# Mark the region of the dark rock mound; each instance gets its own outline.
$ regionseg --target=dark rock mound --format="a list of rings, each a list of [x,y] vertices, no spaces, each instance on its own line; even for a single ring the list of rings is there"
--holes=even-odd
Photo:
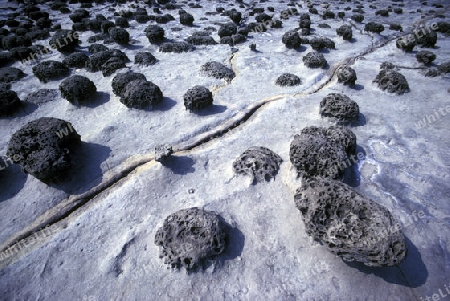
[[[429,48],[434,47],[437,42],[437,34],[435,31],[431,30],[423,29],[424,28],[421,29],[416,31],[415,37],[417,41],[417,44],[421,45],[423,47],[427,47]]]
[[[392,30],[398,31],[402,32],[403,30],[402,26],[399,24],[395,23],[391,23],[389,26],[389,29]]]
[[[98,53],[96,52],[108,51],[109,49],[108,47],[102,44],[101,44],[93,43],[95,44],[91,44],[88,48],[88,50],[91,54]]]
[[[71,167],[70,156],[70,152],[75,147],[81,143],[81,139],[70,123],[60,119],[47,117],[43,117],[30,122],[12,135],[8,145],[7,156],[11,158],[15,158],[21,166],[23,171],[43,181],[61,180],[69,171]]]
[[[302,60],[307,67],[310,68],[324,68],[327,66],[327,62],[323,55],[323,54],[316,52],[309,52],[309,53],[305,55],[302,59]]]
[[[379,88],[386,91],[390,93],[395,93],[399,95],[409,91],[409,86],[407,81],[405,77],[400,73],[394,70],[388,69],[383,69],[378,74],[373,82],[378,84]]]
[[[338,82],[342,83],[345,85],[347,85],[354,86],[357,79],[356,73],[355,70],[348,66],[342,66],[337,69],[337,72]]]
[[[350,164],[348,158],[351,154],[354,159],[356,147],[356,137],[352,131],[344,127],[338,126],[332,126],[328,128],[311,126],[303,129],[299,135],[295,135],[293,140],[290,145],[290,160],[296,169],[299,175],[305,177],[313,177],[318,176],[335,178],[342,178],[344,171]]]
[[[72,53],[63,59],[62,63],[66,65],[67,67],[72,68],[82,68],[85,66],[86,62],[89,58],[87,55],[81,52],[75,52],[73,53]]]
[[[335,49],[335,44],[331,39],[324,37],[315,37],[311,39],[309,43],[314,50],[322,50],[323,48],[334,49]]]
[[[9,65],[13,63],[15,60],[13,56],[13,55],[8,52],[0,52],[0,67],[4,67]]]
[[[220,63],[216,61],[210,61],[212,62],[208,62],[201,66],[201,72],[208,76],[214,77],[220,79],[224,79],[228,81],[230,81],[234,78],[235,74],[232,69],[231,69]]]
[[[159,48],[159,51],[162,52],[173,52],[178,53],[194,51],[195,50],[195,46],[185,42],[166,42],[162,44],[161,44]]]
[[[349,42],[352,38],[352,29],[350,25],[345,24],[336,29],[337,34],[340,36],[342,36],[343,40],[348,40]]]
[[[351,19],[356,22],[358,23],[362,23],[362,22],[364,19],[364,15],[360,14],[355,14],[351,16]]]
[[[443,73],[450,73],[450,61],[449,61],[447,62],[446,62],[438,66],[438,70]]]
[[[422,63],[426,65],[431,63],[432,62],[436,59],[436,54],[432,53],[434,52],[427,51],[423,50],[425,51],[420,51],[416,53],[416,57],[417,61]]]
[[[58,29],[53,35],[49,41],[49,45],[54,49],[56,48],[58,52],[72,52],[76,46],[78,46],[79,41],[77,33],[71,30],[62,29]]]
[[[189,13],[183,10],[180,10],[179,12],[180,24],[186,25],[191,27],[194,21],[194,17]]]
[[[277,79],[275,83],[276,85],[283,86],[293,86],[301,84],[301,79],[297,76],[293,74],[289,73],[282,73]]]
[[[236,174],[250,175],[253,184],[260,182],[269,181],[276,176],[277,173],[282,162],[282,158],[278,155],[269,149],[264,147],[251,147],[242,153],[233,163],[233,169]]]
[[[374,22],[369,22],[365,25],[364,30],[364,31],[376,33],[380,33],[384,31],[384,26],[382,24]]]
[[[117,49],[102,51],[92,54],[89,59],[86,63],[86,69],[90,72],[96,72],[100,70],[102,71],[103,76],[109,76],[119,69],[126,67],[126,63],[130,61],[124,52]]]
[[[96,94],[97,90],[95,85],[89,78],[82,76],[78,75],[74,75],[62,81],[59,87],[62,97],[66,99],[70,102],[75,104],[84,103],[90,99],[88,98]]]
[[[302,219],[305,224],[307,234],[328,248],[332,253],[337,255],[346,261],[356,261],[372,267],[393,266],[402,262],[406,256],[407,250],[404,234],[400,232],[400,225],[386,208],[360,194],[341,182],[333,180],[320,178],[306,179],[295,193],[294,199],[296,206],[302,214]]]
[[[148,38],[149,42],[153,44],[162,42],[164,39],[164,37],[165,33],[163,28],[157,25],[150,25],[145,29],[146,37]]]
[[[123,97],[123,96],[125,92],[125,88],[130,81],[139,80],[146,81],[146,77],[141,73],[129,72],[125,72],[127,73],[119,73],[113,78],[112,83],[112,87],[113,93],[117,95],[118,96]]]
[[[110,36],[116,43],[124,45],[124,44],[128,44],[130,39],[130,36],[127,30],[124,29],[119,27],[112,27],[110,28],[109,28],[108,32]]]
[[[377,10],[375,14],[375,15],[379,16],[378,15],[380,16],[387,17],[389,16],[389,14],[388,10],[384,9],[380,9],[382,10]]]
[[[25,101],[39,105],[45,103],[58,99],[59,94],[57,89],[40,89],[36,91],[29,94],[25,99]]]
[[[57,61],[49,60],[50,61],[45,61],[38,64],[31,69],[33,73],[41,82],[45,82],[67,76],[69,74],[70,70],[66,65],[61,62]]]
[[[244,35],[240,34],[232,34],[234,35],[221,37],[220,42],[222,44],[227,44],[231,46],[233,46],[237,44],[242,43],[246,41],[246,37]]]
[[[329,93],[320,103],[320,113],[322,117],[331,117],[338,124],[348,124],[358,120],[359,118],[359,108],[358,104],[347,96],[342,94],[336,93]]]
[[[157,60],[150,52],[140,52],[136,53],[134,62],[135,64],[147,66],[156,64]]]
[[[412,34],[398,38],[396,41],[396,47],[406,52],[412,52],[414,47],[418,44],[417,43],[416,40]]]
[[[194,207],[193,208],[185,209],[178,211],[168,216],[165,220],[162,227],[157,230],[155,237],[155,244],[160,247],[160,258],[164,258],[164,263],[168,264],[173,268],[178,268],[183,267],[187,270],[191,270],[196,267],[202,264],[203,261],[213,256],[219,255],[225,250],[227,234],[225,230],[225,226],[217,214],[211,211],[207,211]]]
[[[233,23],[225,23],[227,24],[222,24],[219,29],[218,32],[219,37],[230,36],[237,33],[237,28],[235,24]]]
[[[188,36],[187,41],[188,43],[194,45],[216,45],[217,43],[211,36],[207,35],[193,35],[189,37]]]
[[[5,83],[14,82],[12,81],[17,81],[24,77],[25,75],[22,70],[12,67],[3,67],[5,68],[0,68],[0,82]]]
[[[0,116],[9,116],[17,111],[21,106],[21,102],[15,91],[9,90],[5,85],[4,87],[0,87]]]
[[[163,99],[163,94],[159,87],[155,84],[146,80],[138,79],[130,82],[125,86],[125,91],[120,99],[121,102],[126,106],[130,108],[143,109],[154,105],[161,102]]]
[[[193,111],[200,110],[212,105],[213,101],[212,93],[207,88],[203,86],[198,85],[189,89],[184,95],[184,104],[186,109],[192,112]]]
[[[286,45],[287,48],[297,48],[301,46],[302,40],[297,31],[293,30],[292,30],[285,33],[282,38],[282,43]]]

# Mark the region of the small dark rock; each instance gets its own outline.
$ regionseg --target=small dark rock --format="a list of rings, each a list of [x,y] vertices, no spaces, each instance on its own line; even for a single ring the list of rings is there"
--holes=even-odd
[[[156,64],[157,60],[150,52],[140,52],[136,53],[134,62],[135,64],[147,66]]]
[[[364,30],[364,31],[376,33],[382,33],[380,32],[384,31],[384,26],[382,24],[374,22],[369,22],[365,25]]]
[[[21,102],[16,92],[11,90],[7,89],[7,86],[2,86],[4,87],[0,87],[0,116],[10,116],[16,112],[21,106]]]
[[[355,121],[359,120],[359,108],[358,104],[347,96],[342,94],[336,93],[330,93],[321,101],[320,106],[320,115],[323,117],[330,117],[338,124],[349,124]]]
[[[61,96],[70,102],[74,104],[86,103],[90,97],[96,94],[97,90],[95,85],[89,78],[82,76],[78,75],[74,75],[62,81],[59,87],[60,93],[61,91]]]
[[[128,44],[130,37],[129,33],[125,29],[118,27],[111,27],[113,28],[109,28],[108,32],[111,37],[116,43],[121,44]]]
[[[118,96],[123,97],[125,92],[125,88],[130,81],[139,80],[145,81],[147,80],[145,76],[141,73],[129,72],[125,72],[127,73],[119,73],[113,78],[112,83],[112,87],[113,93],[117,95]]]
[[[164,37],[165,33],[163,28],[157,25],[150,25],[145,29],[146,37],[148,38],[149,42],[153,44],[162,42],[164,39]]]
[[[324,68],[327,66],[327,62],[323,55],[323,54],[316,52],[308,52],[302,59],[302,60],[307,67],[310,68]]]
[[[427,65],[434,61],[436,59],[436,55],[432,52],[428,51],[420,51],[416,53],[416,57],[417,61]]]
[[[349,42],[352,38],[352,29],[350,25],[347,25],[345,24],[336,29],[337,34],[340,36],[342,36],[343,40],[348,40]]]
[[[82,68],[85,66],[86,62],[89,58],[87,55],[81,52],[75,52],[73,53],[72,53],[63,59],[62,63],[66,65],[67,67],[72,68]]]
[[[173,52],[177,53],[186,52],[190,52],[195,50],[195,46],[185,42],[166,42],[162,44],[161,44],[159,48],[159,51],[162,52]]]
[[[212,92],[210,92],[207,88],[203,86],[198,85],[189,89],[184,95],[184,104],[187,110],[192,111],[200,110],[205,108],[211,106],[213,102]]]
[[[137,79],[130,82],[126,85],[124,95],[119,99],[124,105],[130,108],[143,109],[154,105],[161,102],[163,99],[163,94],[159,87],[150,81]]]
[[[45,61],[33,66],[32,71],[35,76],[42,82],[47,82],[51,80],[59,79],[66,76],[70,73],[70,69],[66,65],[61,62],[57,61],[49,60],[50,61]]]
[[[283,86],[293,86],[301,84],[301,79],[297,76],[293,74],[289,73],[284,73],[278,77],[275,83],[276,85]]]
[[[402,94],[409,91],[409,87],[408,83],[406,79],[403,75],[396,71],[389,69],[382,69],[376,77],[373,82],[378,84],[379,88],[386,91],[390,93]]]
[[[336,72],[337,73],[338,81],[343,84],[346,85],[354,86],[357,79],[356,73],[355,70],[348,66],[345,66],[338,68]]]
[[[21,78],[25,77],[25,75],[22,70],[12,67],[3,67],[5,68],[0,68],[0,82],[5,83],[7,83],[20,80]]]
[[[282,38],[282,43],[286,45],[287,48],[297,48],[301,46],[302,40],[297,31],[293,30],[292,30],[285,33]]]

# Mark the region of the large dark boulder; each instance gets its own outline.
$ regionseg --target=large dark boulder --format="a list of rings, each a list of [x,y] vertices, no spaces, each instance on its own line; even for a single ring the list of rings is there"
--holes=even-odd
[[[355,70],[348,66],[340,66],[336,71],[337,76],[338,78],[338,82],[342,83],[345,85],[354,86],[357,79],[356,72]]]
[[[164,37],[165,33],[163,28],[157,25],[150,25],[144,30],[147,38],[148,38],[149,42],[153,44],[162,42],[164,39]]]
[[[417,61],[427,65],[433,62],[436,58],[436,54],[433,54],[435,53],[428,51],[424,50],[416,53],[416,57]]]
[[[49,60],[50,61],[45,61],[33,66],[32,70],[34,75],[42,82],[47,82],[51,80],[59,79],[66,76],[70,73],[70,69],[66,65],[61,62],[57,61]]]
[[[54,100],[59,99],[59,95],[58,90],[54,89],[40,89],[38,90],[27,95],[27,96],[24,100],[27,102],[39,105],[45,103],[50,102]]]
[[[180,24],[186,25],[191,27],[194,21],[194,17],[189,13],[183,10],[180,10],[179,12]]]
[[[282,43],[288,48],[297,48],[301,46],[302,40],[297,31],[296,30],[292,30],[287,32],[282,36]]]
[[[149,52],[137,52],[135,56],[134,64],[135,62],[135,64],[147,66],[156,64],[157,60],[153,54]]]
[[[396,41],[396,47],[404,51],[405,52],[412,52],[414,47],[417,45],[417,41],[416,40],[412,34],[401,37],[399,37]]]
[[[230,36],[237,33],[237,26],[233,23],[224,23],[226,24],[222,24],[219,29],[218,32],[219,37]]]
[[[25,77],[25,75],[22,70],[12,67],[3,67],[5,68],[0,68],[0,83],[7,83],[20,80],[21,78]]]
[[[427,47],[429,48],[434,47],[437,42],[438,36],[437,38],[437,34],[435,31],[422,28],[422,29],[416,31],[415,35],[414,35],[417,41],[417,44],[421,45],[423,47]]]
[[[53,35],[49,41],[49,44],[52,49],[55,49],[60,52],[73,52],[75,47],[78,46],[79,42],[79,38],[77,33],[71,30],[62,29],[58,29]]]
[[[103,76],[109,76],[119,69],[126,67],[126,63],[130,61],[128,57],[127,57],[125,53],[117,49],[102,51],[92,54],[89,59],[86,63],[86,68],[89,72],[93,72],[102,71]]]
[[[64,64],[68,67],[71,68],[81,68],[85,67],[86,63],[86,62],[89,58],[87,55],[81,52],[74,52],[64,58],[62,62]]]
[[[233,169],[236,174],[241,174],[250,176],[252,184],[268,181],[275,177],[283,160],[281,157],[269,149],[264,147],[251,147],[242,153],[233,163]]]
[[[130,81],[139,80],[145,81],[147,80],[145,76],[141,73],[129,72],[125,72],[127,73],[120,73],[116,74],[112,81],[112,87],[113,93],[117,95],[118,96],[123,97],[123,96],[125,92],[125,88]]]
[[[394,70],[390,69],[383,69],[378,74],[373,82],[378,84],[379,88],[390,93],[402,94],[409,91],[409,86],[407,81],[405,77],[400,73]]]
[[[0,86],[0,116],[10,116],[10,115],[15,113],[21,106],[21,102],[15,91],[10,90],[7,86]]]
[[[364,30],[364,31],[376,33],[380,33],[384,31],[385,28],[384,27],[382,24],[374,22],[369,22],[365,25]]]
[[[359,120],[359,108],[358,104],[347,96],[339,93],[329,93],[320,103],[320,115],[323,117],[329,117],[338,124],[349,124]]]
[[[232,69],[231,69],[220,63],[216,61],[210,61],[201,66],[201,72],[207,76],[216,77],[214,78],[223,79],[230,81],[235,77],[235,74]]]
[[[321,178],[305,179],[296,192],[294,198],[295,203],[302,215],[302,219],[305,225],[306,233],[326,247],[329,251],[347,261],[356,261],[372,267],[393,266],[402,262],[406,258],[407,248],[404,235],[400,232],[401,226],[387,209],[374,201],[365,197],[342,182]]]
[[[346,168],[350,166],[348,157],[355,154],[356,146],[356,137],[352,131],[345,127],[337,126],[332,126],[328,128],[320,127],[310,126],[303,129],[300,134],[294,136],[294,140],[290,143],[290,160],[300,176],[307,177],[313,177],[317,176],[328,177],[335,179],[342,177]]]
[[[227,234],[225,230],[226,229],[224,224],[216,213],[211,211],[207,211],[194,207],[193,208],[185,209],[178,211],[168,216],[165,220],[161,228],[158,229],[155,236],[155,244],[160,247],[160,258],[164,258],[164,262],[174,268],[178,268],[183,267],[187,270],[191,270],[201,265],[203,261],[220,254],[225,250]]]
[[[81,143],[81,139],[70,123],[60,119],[48,117],[43,117],[30,122],[13,134],[9,142],[7,152],[7,156],[20,164],[24,172],[30,174],[39,179],[46,182],[48,181],[59,180],[65,176],[70,170],[71,166],[70,157],[70,152]]]
[[[321,50],[325,48],[331,49],[335,49],[335,43],[331,39],[324,37],[315,37],[311,39],[309,43],[314,50]]]
[[[143,109],[155,105],[159,103],[163,100],[163,94],[159,87],[155,84],[146,80],[138,79],[130,82],[126,85],[124,95],[119,99],[123,104],[130,108]]]
[[[302,59],[306,67],[311,68],[324,68],[327,66],[327,62],[323,55],[323,54],[316,52],[308,52]]]
[[[184,104],[186,109],[190,111],[195,111],[203,109],[212,105],[213,101],[212,93],[207,88],[203,86],[198,85],[189,89],[184,95]]]
[[[211,36],[207,35],[192,35],[187,38],[187,43],[194,45],[216,45],[217,43]]]
[[[127,30],[124,29],[119,27],[110,27],[108,31],[109,34],[114,41],[119,44],[128,44],[130,39],[130,36]]]
[[[90,97],[96,94],[97,90],[95,84],[88,78],[84,76],[78,75],[74,75],[62,81],[59,87],[62,97],[66,99],[70,102],[74,104],[81,104],[85,103],[89,101]]]
[[[352,38],[352,29],[350,25],[345,24],[336,29],[337,34],[340,36],[342,36],[343,40],[348,40],[349,42]]]

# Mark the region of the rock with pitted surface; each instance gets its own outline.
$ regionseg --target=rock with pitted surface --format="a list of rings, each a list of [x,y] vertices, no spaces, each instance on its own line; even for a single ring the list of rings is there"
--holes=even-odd
[[[320,113],[322,117],[328,117],[335,121],[338,124],[349,124],[358,120],[359,120],[359,108],[358,104],[347,96],[342,94],[336,93],[331,93],[324,97],[320,104]]]
[[[195,111],[203,109],[212,105],[213,101],[212,92],[205,87],[200,85],[198,85],[189,89],[184,95],[184,104],[186,109],[190,111]]]
[[[33,66],[32,71],[35,75],[40,81],[45,83],[51,80],[59,79],[66,76],[70,73],[70,69],[66,65],[61,62],[57,61],[49,60],[50,61],[45,61]]]
[[[310,52],[306,54],[302,59],[306,67],[307,66],[309,68],[324,68],[327,66],[327,62],[322,53],[314,52]]]
[[[355,70],[348,66],[342,66],[338,68],[336,72],[338,78],[338,82],[342,83],[345,85],[354,86],[357,79],[356,72]]]
[[[85,103],[89,100],[91,96],[95,95],[97,91],[95,84],[88,78],[84,76],[78,75],[74,75],[62,81],[59,87],[61,94],[61,96],[70,102],[76,104],[80,104]]]
[[[150,107],[159,103],[163,100],[163,94],[159,87],[155,84],[146,80],[138,79],[130,82],[125,86],[125,90],[120,100],[123,104],[130,108],[140,109],[144,109]]]
[[[2,86],[4,87],[0,87],[0,116],[10,116],[10,115],[15,113],[20,108],[21,104],[21,102],[15,91],[10,90],[7,86]]]
[[[276,85],[283,86],[293,86],[301,84],[301,79],[297,76],[293,74],[289,73],[284,73],[278,77],[275,83]]]
[[[201,66],[201,72],[207,76],[215,77],[216,78],[221,79],[225,79],[226,81],[230,81],[234,78],[235,74],[232,69],[231,69],[220,63],[216,61],[210,61]]]
[[[187,270],[191,270],[201,265],[203,261],[217,255],[221,254],[226,248],[226,241],[227,235],[224,224],[215,212],[203,210],[199,208],[194,207],[192,208],[184,209],[176,212],[168,216],[164,221],[162,227],[157,230],[155,237],[155,244],[160,247],[160,258],[164,258],[164,262],[174,268],[179,268],[183,267]]]
[[[118,96],[122,97],[124,95],[127,84],[135,80],[141,80],[145,81],[147,80],[145,76],[141,73],[136,73],[131,71],[129,72],[116,74],[112,81],[112,89],[114,93]]]
[[[400,73],[394,70],[390,69],[382,69],[376,77],[373,82],[378,84],[379,88],[390,93],[395,93],[399,95],[405,93],[409,91],[409,86],[407,81],[405,77]]]
[[[405,259],[407,251],[405,239],[400,226],[389,210],[372,200],[367,198],[343,183],[335,180],[320,178],[312,178],[303,180],[301,187],[296,190],[294,198],[296,206],[301,213],[307,234],[326,247],[330,251],[346,261],[355,261],[371,267],[392,266],[399,264]]]

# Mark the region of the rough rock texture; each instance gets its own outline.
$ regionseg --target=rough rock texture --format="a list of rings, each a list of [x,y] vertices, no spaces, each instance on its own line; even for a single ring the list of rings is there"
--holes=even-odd
[[[449,61],[447,62],[446,62],[438,66],[438,70],[443,73],[450,73],[450,61]]]
[[[173,154],[173,151],[172,146],[165,144],[163,145],[159,145],[155,146],[155,161],[163,163],[163,162]]]
[[[85,54],[81,52],[76,52],[72,53],[63,59],[62,63],[66,65],[67,67],[72,68],[82,68],[86,65],[86,61],[87,61],[89,57]]]
[[[320,50],[324,48],[333,49],[335,49],[335,44],[331,39],[324,37],[315,37],[311,39],[309,43],[314,50]]]
[[[231,46],[233,46],[237,44],[245,42],[246,40],[245,36],[241,34],[232,34],[234,35],[221,37],[220,42],[222,44],[228,44]]]
[[[410,52],[414,50],[413,49],[417,44],[417,43],[413,35],[407,35],[402,37],[401,37],[396,40],[396,47],[406,52]]]
[[[378,74],[373,82],[378,84],[379,88],[386,91],[390,93],[402,94],[409,91],[409,86],[407,81],[405,77],[400,73],[394,70],[390,69],[383,69]]]
[[[69,102],[77,104],[86,102],[92,96],[96,94],[97,90],[95,84],[88,78],[84,76],[78,75],[74,75],[63,80],[59,86],[60,91],[62,97],[68,100]]]
[[[128,44],[129,40],[130,40],[130,36],[127,30],[124,29],[119,27],[112,27],[108,29],[108,32],[110,36],[116,43],[121,44]]]
[[[24,172],[30,174],[43,181],[59,180],[69,172],[71,166],[70,159],[70,151],[75,147],[81,143],[81,139],[70,123],[60,119],[48,117],[43,117],[30,122],[12,135],[8,145],[7,156],[11,158],[19,158],[18,162],[21,166]]]
[[[108,51],[109,49],[108,47],[102,44],[93,43],[95,44],[91,44],[88,48],[88,51],[92,54],[104,51]]]
[[[194,45],[216,45],[217,43],[211,36],[201,35],[203,36],[197,35],[192,35],[194,36],[189,36],[186,41],[187,41],[187,43]]]
[[[277,79],[275,83],[276,85],[283,86],[293,86],[301,84],[301,79],[297,76],[293,74],[289,73],[282,73]]]
[[[382,266],[392,266],[400,263],[406,258],[407,248],[404,235],[400,230],[400,226],[390,212],[384,207],[355,191],[342,182],[321,178],[305,179],[294,195],[295,206],[300,210],[307,234],[327,247],[332,253],[337,255],[346,261],[357,261],[369,266],[377,267]]]
[[[9,116],[14,113],[20,108],[21,104],[21,102],[15,91],[10,90],[5,87],[0,87],[0,116]]]
[[[103,76],[109,76],[117,70],[126,67],[126,63],[130,61],[129,60],[125,53],[117,49],[102,51],[92,54],[89,59],[86,63],[86,69],[90,72],[96,72],[100,70],[102,71]]]
[[[347,161],[349,156],[355,154],[356,146],[356,137],[352,131],[345,127],[337,126],[332,126],[328,128],[311,126],[303,129],[299,135],[295,135],[293,140],[290,145],[290,160],[296,169],[299,175],[305,177],[311,177],[318,176],[334,178],[334,179],[342,177],[346,168],[350,165]]]
[[[55,48],[60,52],[72,52],[76,46],[78,46],[79,41],[74,31],[70,30],[62,29],[58,29],[53,35],[49,41],[49,45],[53,48]],[[51,46],[53,45],[54,47]]]
[[[153,44],[162,42],[164,39],[164,37],[165,33],[163,28],[157,25],[150,25],[145,29],[146,37],[148,38],[149,42]]]
[[[50,60],[46,61],[40,63],[35,66],[33,66],[32,71],[37,78],[42,82],[47,82],[54,79],[58,79],[66,76],[69,74],[70,70],[66,65],[61,62],[57,61]]]
[[[337,34],[340,36],[342,36],[343,40],[348,40],[349,42],[352,38],[352,29],[350,25],[345,24],[336,29]]]
[[[208,76],[214,77],[220,79],[224,79],[228,81],[230,81],[234,78],[235,74],[232,69],[231,69],[220,63],[216,61],[210,61],[212,62],[208,62],[201,66],[201,72]]]
[[[135,62],[135,64],[147,66],[156,64],[157,60],[150,52],[137,52],[135,56],[134,64]]]
[[[243,152],[233,163],[233,169],[236,174],[250,175],[253,184],[260,182],[269,181],[276,176],[277,173],[282,162],[282,158],[278,155],[269,149],[264,147],[251,147]]]
[[[237,33],[237,28],[235,24],[233,23],[228,23],[221,25],[218,31],[218,33],[219,37],[230,36]]]
[[[24,100],[31,103],[38,104],[46,103],[57,99],[59,95],[58,90],[54,89],[40,89],[36,91],[29,94]]]
[[[20,80],[20,79],[24,77],[25,75],[22,70],[12,67],[3,67],[5,68],[0,68],[0,82],[3,83],[7,83]]]
[[[302,59],[302,60],[307,67],[310,68],[324,68],[327,66],[327,62],[323,55],[323,54],[316,52],[308,52]]]
[[[163,99],[163,94],[159,87],[155,84],[146,80],[138,79],[130,82],[125,86],[125,90],[120,100],[124,105],[130,108],[143,109],[154,105],[161,102]]]
[[[155,244],[160,247],[160,258],[164,258],[164,263],[168,264],[173,268],[178,268],[183,267],[187,270],[191,270],[196,267],[202,264],[204,260],[216,255],[220,254],[225,250],[227,234],[223,223],[215,212],[203,210],[199,208],[194,207],[192,208],[184,209],[176,212],[170,215],[165,219],[162,227],[157,230],[155,237]]]
[[[145,81],[147,80],[145,76],[141,73],[136,73],[131,71],[129,72],[116,74],[112,81],[112,89],[114,93],[118,96],[122,97],[123,96],[125,92],[125,88],[129,82],[136,80],[141,80]]]
[[[354,86],[357,79],[356,72],[355,70],[348,66],[341,66],[343,67],[339,67],[336,72],[337,73],[338,81],[339,82],[344,84],[345,85]]]
[[[382,33],[380,32],[384,31],[384,26],[382,24],[374,22],[369,22],[365,25],[364,30],[364,31],[376,33]]]
[[[180,24],[186,25],[191,27],[194,21],[194,17],[189,13],[183,10],[180,10],[179,13],[180,20]]]
[[[434,61],[436,59],[436,55],[432,52],[424,50],[416,53],[416,57],[417,61],[427,65]]]
[[[159,48],[159,51],[162,52],[173,52],[177,53],[188,52],[195,50],[195,46],[185,42],[166,42],[162,44],[161,44]]]
[[[360,14],[355,14],[351,16],[351,19],[356,22],[358,23],[362,23],[362,22],[364,19],[364,15]]]
[[[293,30],[292,30],[285,33],[282,38],[282,43],[286,45],[287,48],[297,48],[301,46],[302,40],[297,31]]]
[[[183,97],[184,99],[184,104],[186,109],[192,112],[193,111],[200,110],[212,105],[213,101],[212,93],[207,88],[203,86],[197,85],[187,90]]]
[[[359,108],[358,104],[347,96],[342,94],[336,93],[329,93],[320,103],[320,113],[322,117],[330,117],[334,119],[338,124],[346,124],[351,123],[359,119]]]
[[[419,30],[418,30],[414,36],[416,37],[417,43],[423,47],[429,47],[427,48],[433,47],[437,42],[438,37],[436,32],[432,30],[423,29]]]

